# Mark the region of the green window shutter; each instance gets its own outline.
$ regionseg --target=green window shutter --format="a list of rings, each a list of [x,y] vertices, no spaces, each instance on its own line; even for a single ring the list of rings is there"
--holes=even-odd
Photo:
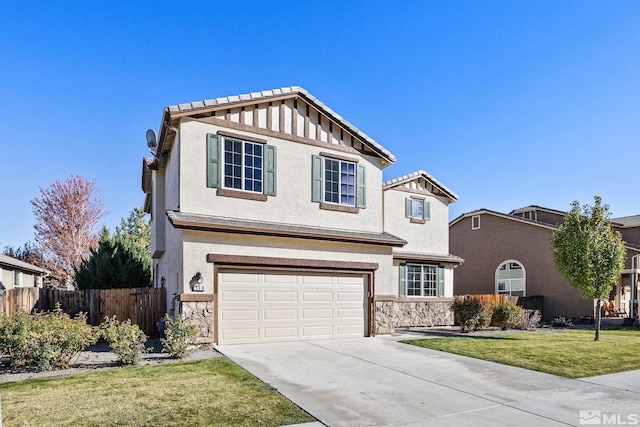
[[[267,145],[265,146],[264,179],[265,179],[264,186],[264,194],[270,196],[276,196],[277,183],[276,182],[276,163],[277,165],[276,156],[276,146]]]
[[[406,264],[400,264],[399,267],[399,297],[406,297],[406,276],[407,268]]]
[[[426,200],[424,200],[423,213],[423,219],[427,221],[430,220],[430,202]]]
[[[318,155],[312,155],[312,202],[322,202],[323,182],[323,158]]]
[[[357,165],[356,184],[356,207],[361,208],[366,208],[366,186],[365,167],[362,163]]]
[[[207,187],[214,188],[219,188],[221,179],[221,147],[220,136],[213,134],[207,134]]]
[[[444,267],[442,266],[438,266],[438,274],[437,293],[437,297],[441,298],[445,296],[444,285]]]
[[[412,198],[406,198],[405,201],[405,217],[408,218],[412,218],[413,214]]]

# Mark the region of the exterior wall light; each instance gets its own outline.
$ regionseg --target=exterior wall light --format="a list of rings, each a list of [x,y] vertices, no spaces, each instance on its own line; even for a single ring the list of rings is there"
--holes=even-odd
[[[191,279],[189,283],[192,291],[197,292],[203,292],[205,289],[202,276],[200,272],[197,272]]]

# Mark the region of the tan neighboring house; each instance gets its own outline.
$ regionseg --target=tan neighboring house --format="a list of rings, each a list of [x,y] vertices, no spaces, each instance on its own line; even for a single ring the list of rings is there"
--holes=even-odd
[[[455,294],[506,294],[516,296],[542,296],[544,321],[559,316],[574,318],[594,316],[595,305],[593,300],[583,299],[580,290],[569,285],[562,275],[556,269],[550,244],[553,232],[563,222],[566,212],[537,206],[530,206],[512,211],[508,214],[482,209],[464,214],[453,220],[449,225],[451,250],[465,259],[465,263],[455,271]],[[637,261],[640,250],[640,217],[612,219],[612,226],[622,233],[627,253],[626,266],[611,296],[617,307],[626,316],[630,315],[632,296],[637,291],[638,269]]]
[[[0,254],[0,291],[23,287],[42,287],[43,277],[47,275],[47,270],[41,268],[31,264],[6,255]]]
[[[170,315],[189,317],[199,325],[200,339],[220,344],[369,336],[407,324],[453,324],[448,308],[453,292],[453,268],[463,261],[448,253],[448,205],[458,197],[424,171],[383,183],[382,170],[396,160],[391,153],[302,88],[291,87],[166,107],[163,114],[154,158],[143,160],[142,187],[146,194],[145,208],[151,215],[154,286],[166,288]],[[408,309],[420,302],[421,312]]]

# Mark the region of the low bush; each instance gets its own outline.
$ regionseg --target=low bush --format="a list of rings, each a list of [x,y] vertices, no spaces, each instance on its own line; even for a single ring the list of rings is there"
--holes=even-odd
[[[506,301],[501,303],[496,304],[493,311],[492,319],[492,323],[504,330],[511,329],[517,326],[521,319],[522,309],[513,301]]]
[[[550,323],[552,327],[560,327],[560,328],[564,327],[568,327],[573,325],[572,321],[568,318],[560,316],[552,319]]]
[[[523,330],[534,330],[542,323],[542,319],[541,314],[539,310],[529,309],[522,309],[519,321],[515,328]]]
[[[162,347],[162,351],[168,353],[173,358],[182,358],[191,353],[195,349],[192,345],[197,331],[196,327],[181,318],[174,319],[166,314],[163,319],[164,325],[164,338],[161,339]]]
[[[466,332],[483,329],[489,325],[492,315],[477,298],[457,298],[453,303],[452,306],[456,322],[460,325],[461,332]]]
[[[0,317],[0,352],[9,358],[9,362],[12,367],[32,367],[39,371],[46,371],[69,368],[70,360],[81,351],[96,341],[96,337],[91,326],[86,323],[86,314],[82,313],[72,318],[61,310],[59,305],[51,312],[30,314],[23,311],[12,317]]]
[[[118,363],[125,365],[135,365],[140,362],[142,355],[149,351],[145,346],[147,337],[137,325],[131,323],[129,319],[123,322],[116,320],[116,315],[111,318],[105,318],[104,322],[99,326],[100,335],[110,346],[113,352],[116,354]]]

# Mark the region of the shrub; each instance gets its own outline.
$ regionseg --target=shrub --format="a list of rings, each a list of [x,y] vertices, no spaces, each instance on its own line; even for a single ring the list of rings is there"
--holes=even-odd
[[[61,310],[58,304],[52,312],[30,314],[22,311],[13,317],[1,317],[0,322],[0,352],[9,357],[9,362],[12,367],[32,367],[40,371],[47,371],[68,368],[72,358],[84,349],[95,342],[97,338],[94,333],[92,327],[86,323],[86,316],[83,312],[72,318]]]
[[[165,313],[163,321],[165,326],[164,332],[165,338],[161,338],[162,347],[162,351],[168,353],[173,358],[183,358],[192,352],[194,348],[191,345],[195,337],[197,330],[195,326],[180,318],[173,319]]]
[[[492,322],[503,330],[514,328],[518,324],[521,319],[522,308],[518,306],[514,301],[506,301],[501,303],[496,304],[493,311]]]
[[[100,335],[110,346],[117,357],[118,363],[125,365],[135,365],[139,363],[143,354],[148,352],[145,344],[147,337],[140,329],[137,325],[133,325],[130,320],[122,322],[116,320],[116,315],[111,318],[105,318],[104,322],[100,325]]]
[[[556,327],[568,327],[573,325],[572,321],[568,318],[560,316],[552,319],[551,324],[551,326]]]
[[[459,323],[462,332],[465,332],[487,328],[491,320],[491,314],[477,298],[457,298],[452,304],[452,308],[457,323]]]
[[[542,320],[541,314],[539,310],[529,309],[522,309],[519,321],[515,328],[525,330],[531,330],[537,328],[541,324]]]

